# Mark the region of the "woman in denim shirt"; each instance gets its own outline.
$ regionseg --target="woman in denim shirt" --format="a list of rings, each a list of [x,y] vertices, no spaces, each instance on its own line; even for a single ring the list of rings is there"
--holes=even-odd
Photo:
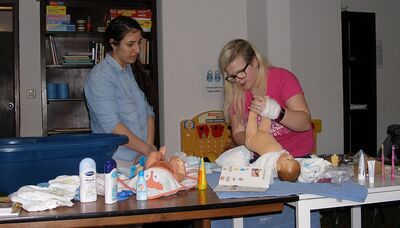
[[[84,86],[85,95],[90,117],[91,129],[93,133],[113,133],[128,136],[130,142],[118,148],[113,157],[117,161],[118,165],[129,167],[142,155],[147,156],[150,152],[158,150],[154,144],[155,130],[155,117],[153,109],[157,102],[157,98],[151,86],[151,79],[138,59],[143,31],[138,22],[131,18],[123,16],[121,16],[112,20],[108,26],[104,35],[104,41],[105,49],[107,53],[105,59],[100,63],[94,66],[89,73]]]

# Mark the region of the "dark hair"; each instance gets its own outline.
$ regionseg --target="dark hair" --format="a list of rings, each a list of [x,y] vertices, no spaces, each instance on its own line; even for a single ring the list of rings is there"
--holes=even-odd
[[[128,17],[124,16],[120,16],[111,20],[105,32],[104,37],[104,43],[105,49],[109,54],[113,49],[109,40],[113,39],[113,44],[118,46],[120,42],[126,35],[128,33],[134,30],[140,31],[143,35],[143,30],[139,23],[135,19]],[[144,65],[140,61],[138,57],[132,67],[134,76],[137,83],[139,87],[145,95],[148,102],[156,111],[158,107],[157,97],[156,90],[152,87],[154,86],[152,78],[149,71],[145,69]]]
[[[139,32],[143,33],[143,30],[138,22],[132,18],[124,16],[120,16],[111,20],[111,21],[107,27],[104,36],[104,40],[105,50],[109,53],[113,51],[110,41],[112,38],[114,41],[113,45],[119,45],[120,41],[126,36],[126,34],[134,30],[141,31]]]

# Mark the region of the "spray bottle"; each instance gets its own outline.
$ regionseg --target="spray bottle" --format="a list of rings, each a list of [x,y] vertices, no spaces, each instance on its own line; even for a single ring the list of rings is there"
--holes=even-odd
[[[359,151],[360,155],[359,157],[358,172],[358,180],[365,180],[365,163],[364,163],[365,161],[364,154],[363,150],[361,150]]]
[[[80,186],[80,201],[83,202],[92,202],[97,200],[96,185],[96,165],[94,160],[90,158],[85,158],[80,162],[79,166]]]
[[[104,167],[104,178],[105,198],[105,204],[112,204],[116,202],[117,202],[118,185],[117,182],[117,166],[115,161],[116,160],[110,159],[105,162]]]

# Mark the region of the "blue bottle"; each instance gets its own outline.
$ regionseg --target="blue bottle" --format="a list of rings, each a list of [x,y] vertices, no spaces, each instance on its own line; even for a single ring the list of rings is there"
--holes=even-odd
[[[142,170],[139,171],[137,182],[136,185],[136,199],[139,200],[147,200],[147,188],[146,181],[144,177],[144,171]]]
[[[105,204],[112,204],[116,202],[117,202],[118,187],[117,178],[118,175],[117,170],[117,166],[115,160],[111,159],[110,159],[105,162],[104,167],[104,177],[105,197]]]

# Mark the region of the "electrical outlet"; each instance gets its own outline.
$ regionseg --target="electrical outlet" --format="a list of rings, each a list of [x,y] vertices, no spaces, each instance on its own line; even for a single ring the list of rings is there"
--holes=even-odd
[[[34,89],[27,89],[26,92],[26,97],[30,99],[36,98],[36,90]]]

